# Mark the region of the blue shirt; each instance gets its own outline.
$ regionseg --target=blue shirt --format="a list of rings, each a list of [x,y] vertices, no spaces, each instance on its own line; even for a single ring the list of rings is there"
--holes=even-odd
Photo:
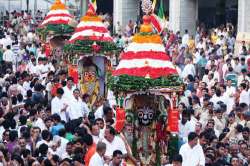
[[[51,132],[53,136],[58,135],[60,130],[63,129],[64,129],[64,125],[62,123],[58,123],[58,124],[52,127]]]

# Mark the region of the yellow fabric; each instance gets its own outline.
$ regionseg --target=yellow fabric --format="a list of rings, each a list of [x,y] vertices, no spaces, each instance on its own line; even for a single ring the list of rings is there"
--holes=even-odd
[[[218,38],[218,36],[216,35],[211,35],[211,40],[213,44],[215,44]]]

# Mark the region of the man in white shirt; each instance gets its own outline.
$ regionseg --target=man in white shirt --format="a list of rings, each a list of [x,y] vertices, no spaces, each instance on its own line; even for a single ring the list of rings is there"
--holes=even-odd
[[[123,155],[121,151],[119,150],[115,150],[113,153],[112,161],[110,162],[109,166],[123,166],[121,165],[122,163]]]
[[[179,136],[181,140],[181,144],[186,143],[187,141],[188,134],[192,131],[194,131],[194,129],[192,123],[189,121],[190,117],[190,113],[186,110],[185,110],[182,112],[182,116],[180,121],[179,122]]]
[[[7,49],[3,54],[3,61],[10,63],[12,63],[12,65],[15,61],[15,55],[13,51],[11,50],[11,46],[9,45],[8,44]]]
[[[63,97],[68,104],[69,105],[71,100],[74,99],[73,92],[75,88],[74,84],[73,79],[72,77],[68,77],[67,80],[67,85],[64,87],[63,88],[64,92]]]
[[[104,137],[106,138],[102,141],[106,144],[107,148],[106,153],[105,151],[105,156],[106,156],[110,158],[112,158],[113,152],[116,150],[120,150],[123,154],[125,157],[127,154],[127,152],[126,147],[124,142],[120,137],[115,135],[116,133],[114,128],[110,126],[107,126],[105,130]]]
[[[192,60],[188,58],[185,60],[185,64],[186,64],[182,72],[182,78],[185,79],[186,79],[188,75],[192,75],[194,77],[196,73],[195,70],[195,68],[191,61]]]
[[[98,125],[97,124],[93,124],[95,125],[92,125],[90,129],[91,129],[91,133],[94,143],[96,144],[103,139],[103,135],[100,133],[100,129]]]
[[[249,92],[247,90],[247,85],[245,83],[241,83],[240,86],[241,93],[240,94],[239,103],[243,103],[247,104],[248,107],[250,104],[250,99]]]
[[[190,132],[188,136],[188,143],[185,144],[181,146],[179,153],[182,156],[183,160],[182,166],[205,166],[205,158],[203,150],[201,146],[201,145],[198,144],[198,135],[194,132]]]
[[[98,142],[96,147],[96,151],[95,153],[91,158],[89,164],[89,166],[104,166],[104,162],[105,163],[103,158],[106,151],[106,144],[102,142]]]
[[[82,99],[78,96],[80,96],[80,91],[79,89],[75,89],[73,92],[73,96],[75,97],[71,100],[71,104],[69,106],[67,110],[68,111],[70,120],[75,120],[80,118],[81,117],[87,117],[89,112],[86,112],[89,110],[85,110]]]
[[[63,120],[66,122],[67,122],[69,117],[68,116],[67,112],[66,112],[68,105],[66,103],[64,98],[62,98],[63,94],[64,94],[64,90],[62,88],[58,88],[57,91],[57,96],[52,99],[51,104],[51,113],[54,114],[58,114],[61,118]]]
[[[189,36],[188,31],[186,28],[185,33],[182,38],[182,44],[184,45],[188,45],[189,40]]]

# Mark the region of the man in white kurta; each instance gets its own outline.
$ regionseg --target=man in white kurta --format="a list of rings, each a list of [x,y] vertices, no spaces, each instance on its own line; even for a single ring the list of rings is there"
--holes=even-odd
[[[106,144],[107,148],[105,155],[106,156],[110,158],[112,158],[113,152],[116,150],[120,150],[123,154],[124,155],[128,154],[127,153],[126,147],[124,142],[119,136],[115,136],[115,129],[113,127],[109,126],[107,126],[106,130],[105,128],[105,132],[104,137],[106,138],[102,141]]]
[[[89,164],[89,166],[104,166],[105,163],[103,157],[105,153],[106,149],[106,144],[102,142],[98,142],[96,147],[96,151],[94,155],[91,158]]]
[[[198,144],[198,135],[196,133],[192,132],[188,134],[188,143],[185,144],[181,146],[179,153],[182,157],[183,159],[182,166],[205,166],[205,158],[203,150],[200,144]]]
[[[53,114],[57,114],[62,118],[60,119],[66,122],[68,121],[66,113],[68,105],[66,103],[64,98],[62,98],[62,96],[64,92],[62,88],[58,88],[60,89],[57,89],[57,96],[52,99],[51,104],[51,113]]]
[[[74,98],[71,100],[71,104],[69,106],[67,111],[68,111],[69,116],[70,120],[75,120],[80,118],[81,117],[85,117],[83,116],[87,117],[89,112],[86,112],[89,110],[85,110],[84,104],[82,100],[79,96],[80,96],[80,91],[77,89],[75,89],[73,93]]]

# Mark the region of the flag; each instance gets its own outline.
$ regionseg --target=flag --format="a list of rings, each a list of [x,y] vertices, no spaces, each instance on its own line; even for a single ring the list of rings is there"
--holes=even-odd
[[[97,8],[97,4],[96,0],[89,0],[89,7],[92,11],[96,12]]]
[[[153,12],[155,8],[157,3],[157,0],[153,0],[152,7]]]
[[[151,13],[151,20],[153,27],[158,31],[156,32],[161,33],[166,25],[166,20],[164,12],[163,1],[164,0],[160,0],[160,4],[159,9],[157,15],[153,13],[152,15]],[[152,7],[155,12],[156,0],[153,1],[153,5]]]

